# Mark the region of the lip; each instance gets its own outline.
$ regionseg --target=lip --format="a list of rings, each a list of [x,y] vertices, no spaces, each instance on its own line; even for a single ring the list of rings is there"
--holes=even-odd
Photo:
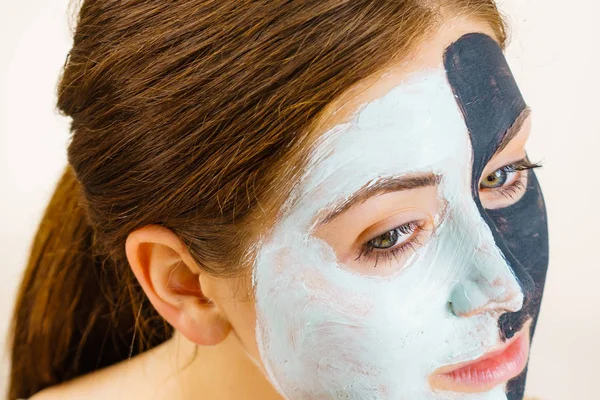
[[[513,338],[475,360],[443,367],[435,371],[430,378],[430,384],[434,390],[451,391],[465,393],[474,393],[485,392],[519,375],[526,367],[529,354],[530,339],[529,334],[530,320]]]

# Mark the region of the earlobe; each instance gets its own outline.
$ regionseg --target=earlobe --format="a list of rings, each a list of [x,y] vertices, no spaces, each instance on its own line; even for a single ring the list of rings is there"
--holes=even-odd
[[[200,345],[208,346],[218,344],[227,337],[232,327],[216,303],[206,296],[200,284],[202,271],[194,261],[184,244],[173,231],[158,225],[149,225],[131,232],[126,241],[126,254],[131,268],[151,303],[163,318],[188,339]]]

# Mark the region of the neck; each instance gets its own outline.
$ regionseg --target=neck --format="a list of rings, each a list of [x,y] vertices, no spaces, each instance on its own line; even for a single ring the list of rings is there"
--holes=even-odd
[[[228,337],[220,344],[213,346],[199,346],[186,339],[183,335],[176,333],[171,339],[155,349],[152,356],[147,358],[147,368],[159,368],[160,374],[165,377],[164,394],[170,399],[188,399],[199,398],[220,399],[245,398],[267,400],[282,400],[268,381],[262,371],[246,353],[233,330]],[[161,395],[164,390],[160,388]]]

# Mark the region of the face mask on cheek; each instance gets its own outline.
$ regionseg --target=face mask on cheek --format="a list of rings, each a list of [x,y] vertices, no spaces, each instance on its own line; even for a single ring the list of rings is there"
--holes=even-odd
[[[495,118],[493,111],[469,110],[467,98],[492,89],[484,78],[470,82],[479,88],[465,90],[460,76],[474,60],[462,58],[463,49],[479,48],[485,58],[496,44],[482,35],[466,35],[448,49],[445,69],[430,70],[415,74],[380,98],[362,107],[351,122],[339,125],[323,134],[313,153],[304,176],[268,238],[261,242],[254,268],[257,317],[257,344],[270,381],[287,400],[306,399],[507,399],[506,388],[502,384],[484,393],[460,394],[432,390],[428,377],[442,366],[474,360],[520,329],[526,319],[536,317],[542,288],[534,286],[540,278],[543,286],[542,266],[529,263],[545,242],[545,217],[528,215],[534,206],[538,212],[541,199],[530,206],[531,196],[542,199],[534,174],[529,175],[527,194],[510,208],[491,211],[483,209],[477,191],[480,174],[502,137],[495,129],[507,129],[514,121],[508,121],[508,127],[476,123],[478,117]],[[438,196],[444,205],[434,217],[435,228],[428,240],[404,263],[385,276],[360,274],[339,260],[331,246],[313,234],[319,216],[343,202],[359,190],[381,180],[419,174],[434,174],[439,177]],[[521,378],[509,384],[509,399],[522,398]],[[538,250],[523,248],[535,241]],[[478,62],[498,64],[498,60],[485,59]],[[484,101],[495,101],[496,97],[489,95]],[[535,219],[529,226],[523,220]],[[504,85],[501,78],[494,84]]]

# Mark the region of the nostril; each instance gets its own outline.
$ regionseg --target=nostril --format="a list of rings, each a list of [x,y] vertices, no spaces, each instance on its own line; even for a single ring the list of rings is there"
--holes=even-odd
[[[518,312],[509,312],[500,316],[498,323],[499,329],[504,340],[511,339],[515,334],[521,330],[527,319],[523,317],[522,313]]]

